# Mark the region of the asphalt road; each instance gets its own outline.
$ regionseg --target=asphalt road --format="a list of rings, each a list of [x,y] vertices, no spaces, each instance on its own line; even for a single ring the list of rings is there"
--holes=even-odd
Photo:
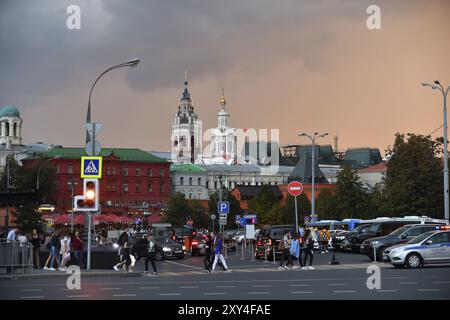
[[[450,299],[450,266],[432,266],[416,270],[408,269],[394,269],[388,264],[380,264],[381,288],[369,290],[366,284],[368,277],[367,268],[370,264],[365,256],[342,253],[338,255],[339,265],[328,265],[329,255],[314,254],[316,270],[278,270],[278,266],[269,262],[241,260],[240,256],[230,255],[227,260],[232,272],[226,273],[217,268],[218,273],[210,274],[202,271],[202,257],[187,257],[183,260],[160,261],[157,266],[160,276],[145,275],[129,278],[107,277],[81,277],[81,290],[67,290],[66,278],[61,276],[43,279],[0,279],[0,299],[24,300],[57,299],[121,299],[206,300],[268,300],[343,299],[347,300],[354,299],[388,300],[399,299]],[[142,265],[137,265],[137,271],[142,270]]]

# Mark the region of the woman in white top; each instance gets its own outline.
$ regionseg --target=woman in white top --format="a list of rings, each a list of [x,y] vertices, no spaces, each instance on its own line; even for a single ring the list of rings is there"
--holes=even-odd
[[[70,259],[70,243],[71,239],[65,234],[63,238],[60,240],[61,244],[60,255],[61,253],[61,261],[62,259],[60,271],[66,271],[66,264]]]

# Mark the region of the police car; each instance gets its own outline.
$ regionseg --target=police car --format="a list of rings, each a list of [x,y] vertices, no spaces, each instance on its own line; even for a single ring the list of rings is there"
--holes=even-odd
[[[417,268],[427,264],[446,263],[450,263],[450,226],[446,225],[446,226],[437,227],[437,230],[424,233],[406,243],[389,247],[383,253],[383,260],[391,263],[394,267],[399,268],[406,266],[410,268]]]

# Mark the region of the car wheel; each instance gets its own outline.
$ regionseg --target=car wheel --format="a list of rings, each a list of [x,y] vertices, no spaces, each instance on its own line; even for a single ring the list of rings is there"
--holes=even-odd
[[[164,256],[163,255],[160,251],[157,251],[155,255],[156,259],[157,260],[159,261],[163,260]]]
[[[421,266],[422,264],[422,259],[420,255],[416,253],[410,253],[406,258],[406,265],[410,268],[417,268]]]

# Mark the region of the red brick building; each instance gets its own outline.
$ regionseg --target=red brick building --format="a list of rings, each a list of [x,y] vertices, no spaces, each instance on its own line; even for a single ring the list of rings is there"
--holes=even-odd
[[[103,148],[100,154],[103,158],[102,178],[100,180],[100,200],[102,213],[131,214],[135,213],[158,212],[165,208],[170,196],[170,163],[165,160],[138,149]],[[58,147],[44,153],[48,157],[58,157],[47,164],[56,167],[56,191],[51,197],[52,204],[56,206],[56,213],[66,213],[72,209],[72,181],[73,183],[73,196],[82,195],[82,179],[80,178],[81,156],[85,156],[85,150],[81,148],[66,148]],[[22,161],[25,166],[32,166],[36,164],[36,159],[31,158]]]

